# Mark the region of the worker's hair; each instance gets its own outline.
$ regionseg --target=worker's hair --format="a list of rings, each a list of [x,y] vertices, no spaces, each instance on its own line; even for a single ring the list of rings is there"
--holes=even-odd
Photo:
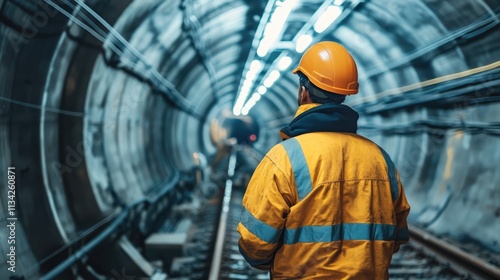
[[[310,94],[310,98],[314,103],[318,103],[322,104],[329,103],[342,104],[345,100],[346,96],[326,91],[317,87],[309,81],[309,80],[302,72],[298,72],[300,86],[304,86]]]

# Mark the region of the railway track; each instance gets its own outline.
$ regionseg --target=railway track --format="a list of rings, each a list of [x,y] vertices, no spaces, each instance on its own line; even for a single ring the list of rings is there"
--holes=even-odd
[[[428,273],[420,279],[496,279],[500,279],[500,268],[495,266],[484,260],[458,247],[423,230],[413,226],[410,229],[411,242],[406,250],[417,253],[421,252],[421,259],[429,260],[428,266],[434,264],[439,270],[436,277]],[[442,274],[442,278],[438,278]],[[448,277],[453,276],[453,278]]]
[[[243,279],[270,279],[269,273],[253,268],[247,263],[239,252],[238,245],[239,234],[235,231],[239,221],[242,209],[241,202],[243,195],[242,191],[235,191],[233,194],[230,205],[229,216],[227,222],[227,230],[225,233],[225,241],[223,247],[223,251],[221,268],[218,277],[210,279],[213,280],[218,279],[222,280]]]
[[[468,275],[459,273],[453,269],[445,262],[438,260],[422,247],[413,241],[401,247],[400,251],[394,255],[389,270],[390,279],[398,280],[409,279],[427,279],[431,280],[456,279],[475,279]]]

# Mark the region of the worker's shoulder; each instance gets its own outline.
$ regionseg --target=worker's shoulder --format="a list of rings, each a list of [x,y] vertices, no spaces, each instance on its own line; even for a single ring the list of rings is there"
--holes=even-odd
[[[286,154],[285,146],[283,145],[284,141],[295,141],[293,140],[287,139],[289,140],[285,140],[282,142],[278,143],[275,145],[267,152],[266,157],[270,158],[271,159],[279,158]]]
[[[308,153],[317,151],[318,153],[326,152],[327,150],[331,152],[335,150],[346,152],[348,151],[355,152],[356,150],[366,152],[372,152],[380,150],[379,146],[369,139],[354,133],[321,132],[313,132],[300,135],[286,140],[277,144],[269,150],[266,156],[272,160],[275,161],[282,159],[286,154],[295,150],[300,149]]]
[[[296,137],[297,141],[304,147],[308,147],[307,146],[319,148],[323,146],[330,146],[342,148],[349,147],[357,147],[361,146],[375,148],[379,149],[377,145],[371,140],[360,135],[353,133],[327,132],[314,132],[312,133],[303,134]]]

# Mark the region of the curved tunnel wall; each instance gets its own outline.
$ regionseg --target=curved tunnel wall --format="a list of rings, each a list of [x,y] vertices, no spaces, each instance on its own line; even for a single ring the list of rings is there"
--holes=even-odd
[[[15,165],[18,176],[17,211],[21,222],[17,228],[19,267],[33,275],[46,270],[62,260],[56,258],[37,266],[38,262],[123,205],[146,195],[171,178],[177,171],[191,168],[193,151],[212,155],[216,149],[207,132],[211,122],[232,106],[252,43],[253,37],[265,4],[252,1],[86,1],[88,5],[114,27],[151,65],[144,64],[115,38],[106,35],[103,43],[73,22],[69,23],[64,14],[39,1],[13,1],[0,1],[1,11],[0,125],[1,169]],[[498,63],[500,56],[498,25],[498,4],[494,1],[391,1],[346,2],[344,6],[353,5],[352,11],[339,23],[323,34],[315,34],[315,40],[332,40],[342,42],[353,54],[359,66],[361,93],[346,102],[360,112],[360,132],[383,146],[394,157],[412,207],[411,220],[437,234],[447,236],[459,242],[471,241],[499,254],[499,175],[496,165],[500,160],[498,130],[489,126],[500,121],[498,109]],[[261,128],[255,148],[261,155],[279,141],[278,130],[291,120],[296,108],[297,77],[285,71],[278,81],[249,113]],[[291,20],[282,37],[291,37],[309,18],[307,13],[322,2],[308,1]],[[191,113],[179,109],[164,93],[173,88],[194,108]],[[91,15],[80,8],[63,7],[82,21]],[[5,203],[7,191],[1,190],[2,217],[7,217]],[[152,69],[156,69],[169,85],[153,79]],[[413,89],[404,87],[419,82],[423,83]],[[462,78],[446,75],[463,72]],[[2,253],[7,251],[6,244],[1,243]],[[0,275],[7,270],[2,263]],[[300,55],[292,57],[295,65]]]

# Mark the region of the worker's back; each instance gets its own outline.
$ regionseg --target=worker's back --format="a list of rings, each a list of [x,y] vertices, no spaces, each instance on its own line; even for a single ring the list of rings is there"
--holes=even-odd
[[[398,247],[395,241],[398,237],[405,239],[407,234],[406,221],[398,226],[404,229],[398,231],[396,212],[406,215],[409,207],[405,198],[399,199],[402,188],[398,186],[398,181],[394,181],[396,174],[392,163],[387,164],[388,157],[376,144],[356,134],[323,132],[305,134],[289,139],[274,147],[267,155],[283,173],[286,177],[291,178],[290,185],[297,186],[295,197],[287,217],[283,231],[283,245],[279,248],[271,265],[272,279],[387,279],[391,256]],[[390,171],[394,178],[391,186]]]

